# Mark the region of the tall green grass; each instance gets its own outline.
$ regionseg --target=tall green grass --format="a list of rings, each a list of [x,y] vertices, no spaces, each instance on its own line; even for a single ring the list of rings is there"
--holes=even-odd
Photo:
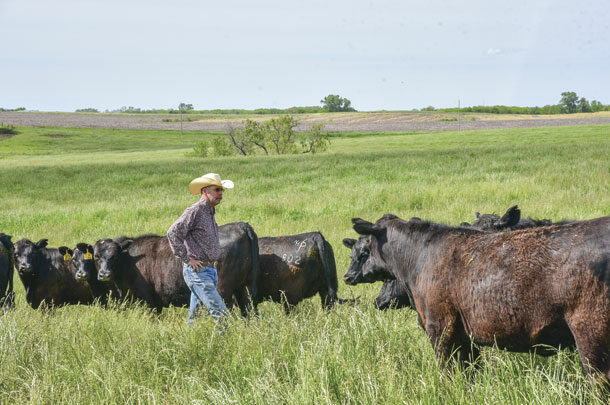
[[[73,136],[67,138],[39,136],[48,129],[19,128],[20,134],[0,142],[1,232],[32,239],[48,238],[52,246],[148,232],[164,233],[185,207],[197,199],[187,192],[188,181],[207,172],[217,172],[236,183],[217,210],[217,222],[248,221],[261,237],[320,230],[334,247],[340,278],[349,265],[349,251],[340,244],[343,237],[355,237],[349,221],[355,215],[373,221],[388,211],[406,218],[414,216],[452,224],[474,220],[474,211],[503,213],[510,205],[519,204],[525,216],[554,219],[586,219],[610,214],[610,126],[539,129],[335,136],[329,152],[317,155],[195,159],[183,156],[197,139],[218,134],[189,133],[182,138],[174,132],[60,129]],[[362,297],[355,307],[341,306],[325,313],[317,297],[302,303],[287,317],[279,305],[262,304],[260,316],[245,320],[233,316],[225,335],[218,335],[210,319],[204,318],[192,329],[185,328],[186,309],[173,307],[157,317],[139,306],[117,306],[111,309],[77,306],[42,313],[26,306],[22,284],[17,280],[17,308],[0,316],[0,402],[31,403],[139,403],[429,403],[603,403],[587,380],[575,351],[564,350],[550,358],[508,353],[492,348],[484,350],[479,370],[466,369],[444,374],[437,366],[430,343],[410,310],[379,312],[371,304],[381,285],[339,286],[340,297]]]

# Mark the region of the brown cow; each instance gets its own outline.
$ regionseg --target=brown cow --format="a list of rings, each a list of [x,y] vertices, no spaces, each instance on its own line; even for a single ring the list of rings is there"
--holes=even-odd
[[[395,278],[405,285],[413,295],[413,302],[422,326],[428,335],[439,358],[445,359],[457,352],[461,360],[478,357],[478,348],[470,344],[485,346],[495,345],[516,352],[527,351],[540,344],[556,347],[576,344],[583,365],[590,375],[600,372],[606,382],[610,376],[610,217],[508,232],[489,233],[417,220],[405,221],[393,216],[384,216],[374,224],[353,218],[354,228],[361,236],[355,245],[348,274],[362,273],[361,281],[370,282]],[[555,352],[538,347],[537,354],[551,354]]]

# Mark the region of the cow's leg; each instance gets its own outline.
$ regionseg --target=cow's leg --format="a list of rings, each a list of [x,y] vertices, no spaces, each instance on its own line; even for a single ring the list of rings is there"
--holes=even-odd
[[[245,317],[248,316],[249,312],[252,308],[252,303],[250,300],[247,288],[245,287],[241,287],[235,291],[235,296],[236,300],[241,312],[241,315]]]
[[[445,307],[445,311],[429,314],[425,317],[426,321],[425,328],[426,332],[430,338],[436,354],[442,366],[446,366],[449,359],[453,359],[458,361],[460,365],[467,361],[474,362],[479,355],[479,349],[473,345],[465,332],[460,318],[458,313],[449,310]],[[441,310],[445,306],[439,306]]]
[[[217,290],[219,294],[223,300],[226,306],[229,311],[233,308],[233,292],[227,292],[226,290],[217,288]]]
[[[325,309],[331,309],[334,305],[336,300],[333,299],[331,295],[329,295],[327,290],[324,286],[324,288],[319,290],[319,293],[321,300],[322,307]]]
[[[571,320],[568,320],[568,325],[574,337],[581,361],[590,378],[605,385],[610,385],[610,327],[605,320],[597,320],[590,316],[586,317],[573,316]]]

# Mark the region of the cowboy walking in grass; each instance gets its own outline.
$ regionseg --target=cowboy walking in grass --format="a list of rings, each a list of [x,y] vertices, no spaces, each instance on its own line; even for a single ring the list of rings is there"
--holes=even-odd
[[[199,201],[187,208],[168,230],[167,235],[170,246],[175,255],[183,261],[183,274],[187,285],[191,291],[190,307],[187,321],[188,325],[196,318],[199,306],[203,303],[213,318],[218,321],[227,315],[227,308],[216,288],[218,282],[217,267],[217,261],[221,255],[221,250],[218,233],[218,226],[215,220],[215,206],[221,202],[224,188],[233,189],[233,182],[229,180],[222,180],[218,174],[210,173],[195,179],[189,184],[189,189],[192,194],[201,196]]]

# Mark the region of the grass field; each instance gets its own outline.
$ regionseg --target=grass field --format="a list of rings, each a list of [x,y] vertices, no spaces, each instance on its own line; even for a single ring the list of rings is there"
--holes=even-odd
[[[53,128],[18,128],[22,134],[0,140],[1,232],[12,234],[15,240],[48,238],[51,246],[150,232],[163,233],[195,198],[187,192],[190,179],[214,171],[236,183],[217,210],[217,222],[248,221],[261,237],[320,230],[334,248],[340,278],[349,265],[349,251],[340,244],[344,237],[356,237],[349,220],[357,216],[374,221],[387,211],[406,218],[413,216],[453,224],[474,220],[474,211],[501,213],[512,204],[519,204],[525,216],[553,219],[586,219],[610,214],[610,125],[576,127],[371,135],[355,133],[335,135],[328,153],[309,155],[214,158],[198,159],[184,156],[196,140],[219,135],[199,132],[112,130]],[[603,403],[587,380],[575,351],[564,350],[550,359],[489,349],[483,351],[480,370],[454,370],[450,375],[439,371],[430,344],[411,310],[378,312],[371,303],[381,285],[349,287],[340,282],[340,297],[362,296],[356,307],[342,306],[324,313],[317,298],[303,302],[287,317],[279,305],[263,304],[260,316],[246,321],[234,316],[226,333],[220,337],[207,317],[191,329],[185,328],[186,308],[171,308],[158,317],[138,306],[111,308],[75,306],[44,313],[27,308],[21,283],[16,275],[17,308],[0,316],[0,402],[27,403],[190,403],[481,403]]]

